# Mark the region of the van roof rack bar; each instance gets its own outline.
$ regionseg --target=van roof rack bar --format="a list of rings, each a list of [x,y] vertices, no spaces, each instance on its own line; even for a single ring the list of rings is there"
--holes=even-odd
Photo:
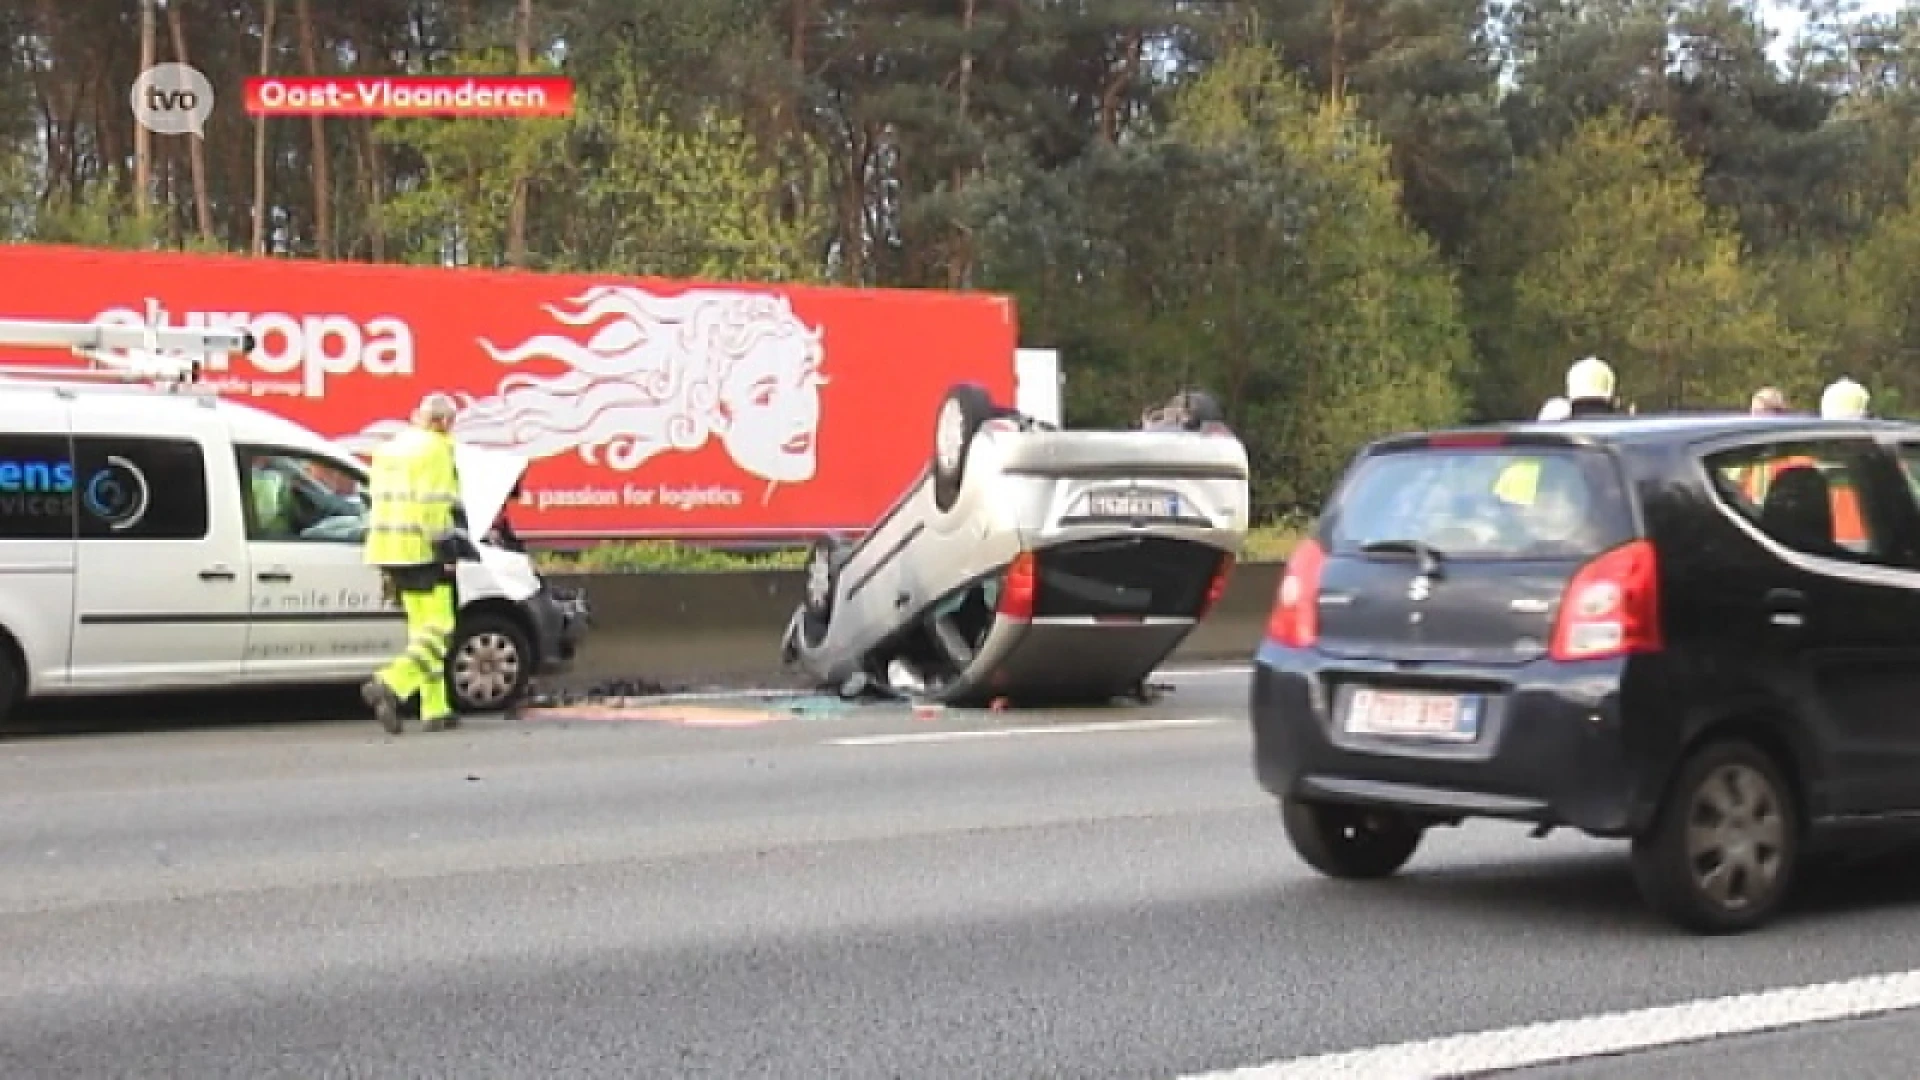
[[[0,365],[0,374],[27,375],[53,378],[194,383],[199,380],[201,358],[217,354],[251,351],[257,343],[250,332],[243,329],[166,326],[164,311],[156,300],[147,300],[147,324],[139,326],[100,323],[0,319],[0,347],[65,349],[94,363],[91,368],[22,364]]]

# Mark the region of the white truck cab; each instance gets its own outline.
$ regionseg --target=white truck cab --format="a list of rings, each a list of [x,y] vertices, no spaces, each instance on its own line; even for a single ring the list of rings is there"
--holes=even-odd
[[[343,683],[362,681],[405,646],[403,612],[383,600],[381,575],[362,560],[367,508],[364,466],[344,449],[298,424],[191,386],[130,382],[123,364],[114,379],[75,369],[0,369],[0,714],[26,698],[125,692]],[[474,713],[510,707],[536,675],[565,669],[588,623],[584,595],[559,596],[544,586],[527,556],[478,543],[480,558],[457,567],[458,622],[448,655],[448,681],[457,709]],[[491,454],[467,492],[476,537],[485,533],[525,462]],[[95,345],[91,324],[0,322],[0,342],[51,345],[61,327]],[[173,330],[160,348],[185,352],[177,335],[223,333]]]

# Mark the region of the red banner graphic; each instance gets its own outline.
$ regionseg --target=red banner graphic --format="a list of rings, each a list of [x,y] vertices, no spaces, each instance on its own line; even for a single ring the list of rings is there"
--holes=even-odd
[[[285,416],[364,454],[393,430],[426,392],[445,389],[464,403],[455,436],[469,443],[521,452],[534,459],[513,516],[517,530],[534,537],[785,537],[827,530],[864,530],[920,472],[931,454],[933,418],[943,393],[954,381],[978,381],[1002,402],[1013,403],[1016,330],[1012,301],[990,294],[762,286],[0,245],[0,279],[9,282],[0,317],[142,324],[148,299],[161,303],[171,325],[250,327],[259,345],[251,356],[211,363],[205,379],[224,394]],[[60,359],[46,352],[0,348],[5,363],[46,363]]]

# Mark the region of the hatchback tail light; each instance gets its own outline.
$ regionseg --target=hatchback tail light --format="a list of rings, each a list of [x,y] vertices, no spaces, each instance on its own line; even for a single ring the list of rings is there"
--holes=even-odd
[[[1198,618],[1203,618],[1212,611],[1224,594],[1235,563],[1234,556],[1222,555],[1209,584],[1208,589],[1198,614]]]
[[[1566,586],[1551,642],[1549,656],[1557,661],[1601,659],[1657,651],[1662,647],[1656,552],[1650,541],[1637,540],[1605,552],[1584,565]]]
[[[996,610],[1000,616],[1017,620],[1030,620],[1034,614],[1037,583],[1035,558],[1032,552],[1021,552],[1009,565],[1005,573]]]
[[[1318,640],[1318,602],[1321,575],[1325,560],[1324,551],[1316,541],[1307,538],[1297,546],[1286,563],[1266,632],[1269,639],[1287,647],[1304,648],[1313,646]]]

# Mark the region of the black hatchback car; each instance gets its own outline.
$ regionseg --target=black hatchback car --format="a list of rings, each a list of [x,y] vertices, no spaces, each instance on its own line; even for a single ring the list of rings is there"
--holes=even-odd
[[[1920,425],[1779,417],[1671,416],[1609,418],[1399,436],[1370,445],[1355,458],[1313,532],[1288,561],[1256,665],[1251,702],[1257,776],[1281,802],[1286,830],[1300,857],[1320,872],[1340,878],[1384,878],[1409,860],[1427,828],[1481,816],[1631,839],[1633,872],[1647,900],[1671,920],[1702,933],[1746,930],[1767,921],[1789,893],[1813,838],[1841,838],[1841,826],[1888,824],[1920,814]]]

